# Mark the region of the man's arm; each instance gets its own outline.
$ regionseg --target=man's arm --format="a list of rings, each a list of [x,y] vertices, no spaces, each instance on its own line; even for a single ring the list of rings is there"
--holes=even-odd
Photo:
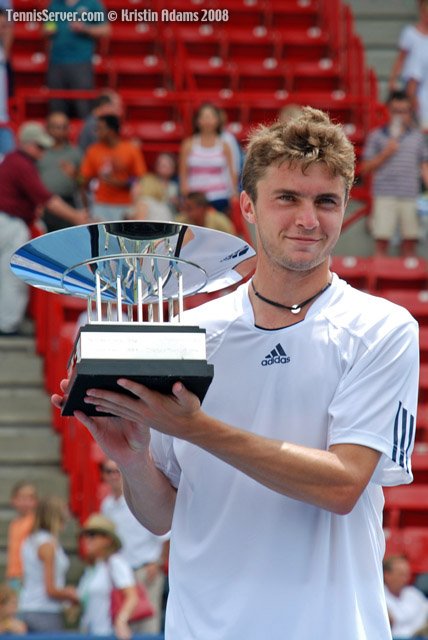
[[[45,205],[48,210],[61,218],[75,225],[84,224],[90,220],[86,210],[79,210],[74,208],[69,205],[60,197],[54,194],[46,203]]]
[[[345,514],[350,512],[372,476],[381,454],[373,449],[364,446],[348,444],[336,444],[326,451],[269,439],[228,425],[203,413],[197,398],[183,387],[182,383],[176,383],[173,388],[173,396],[165,396],[134,382],[121,379],[118,383],[139,397],[139,401],[124,395],[96,389],[88,391],[88,400],[101,409],[149,425],[165,434],[185,440],[205,450],[238,469],[270,489],[277,492],[338,514]],[[130,506],[135,512],[138,503],[149,509],[139,495],[143,482],[141,478],[141,467],[131,469],[126,465],[122,470],[129,485],[130,479],[132,492]]]
[[[396,139],[390,138],[384,148],[378,153],[372,157],[365,160],[361,163],[360,170],[362,175],[369,173],[375,172],[381,166],[393,155],[394,155],[399,148],[400,144]]]

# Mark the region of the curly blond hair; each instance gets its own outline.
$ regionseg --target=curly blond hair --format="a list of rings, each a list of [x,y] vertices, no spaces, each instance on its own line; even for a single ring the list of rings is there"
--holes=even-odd
[[[250,136],[242,177],[242,186],[255,204],[257,197],[257,184],[263,177],[269,166],[273,165],[280,166],[285,162],[291,165],[300,164],[303,173],[313,164],[324,163],[333,176],[343,176],[345,183],[347,196],[354,182],[355,168],[355,154],[353,145],[348,139],[341,125],[333,123],[327,114],[322,111],[307,106],[302,108],[300,115],[286,122],[276,122],[269,126],[260,125]]]

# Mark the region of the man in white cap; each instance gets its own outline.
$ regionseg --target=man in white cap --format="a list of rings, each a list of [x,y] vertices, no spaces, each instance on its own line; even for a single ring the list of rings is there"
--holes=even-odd
[[[44,208],[74,224],[82,224],[88,221],[87,211],[74,209],[57,196],[48,191],[41,181],[35,162],[41,157],[45,149],[50,148],[54,142],[40,123],[28,122],[22,125],[18,132],[18,149],[6,155],[0,166],[0,183],[2,187],[0,191],[0,335],[16,335],[19,331],[21,322],[24,316],[28,300],[27,286],[12,274],[9,267],[10,258],[17,248],[31,237],[30,227],[37,219]]]

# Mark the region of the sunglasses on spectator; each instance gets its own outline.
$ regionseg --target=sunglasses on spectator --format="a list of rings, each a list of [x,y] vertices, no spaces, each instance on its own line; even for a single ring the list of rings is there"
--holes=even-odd
[[[108,535],[102,532],[91,530],[87,530],[89,531],[83,531],[80,535],[83,537],[90,538],[94,538],[100,536],[104,536]]]
[[[103,467],[102,470],[102,472],[108,475],[118,473],[120,473],[119,469],[115,468]]]

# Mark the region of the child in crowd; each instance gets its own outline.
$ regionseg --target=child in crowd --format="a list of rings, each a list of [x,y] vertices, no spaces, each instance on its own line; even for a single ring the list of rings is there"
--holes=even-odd
[[[38,501],[37,489],[31,482],[25,481],[20,481],[13,486],[11,493],[10,500],[11,504],[17,515],[11,522],[8,529],[6,578],[8,585],[18,592],[22,584],[23,571],[21,557],[21,547],[23,542],[30,532],[34,523],[34,516]]]
[[[0,584],[0,635],[8,634],[15,635],[22,635],[27,632],[27,628],[24,622],[23,622],[16,617],[17,607],[17,595],[13,588],[5,584]]]

